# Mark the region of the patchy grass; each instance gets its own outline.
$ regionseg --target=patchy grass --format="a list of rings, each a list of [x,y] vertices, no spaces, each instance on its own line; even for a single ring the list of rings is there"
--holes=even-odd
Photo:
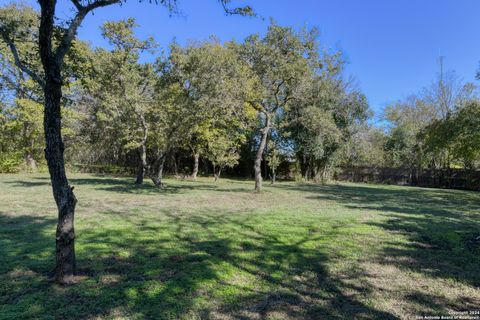
[[[354,184],[342,184],[322,186],[285,183],[266,187],[262,194],[252,193],[252,182],[223,180],[215,184],[208,178],[197,181],[166,180],[167,188],[159,190],[150,185],[135,188],[131,179],[74,174],[71,180],[79,200],[76,219],[77,253],[81,281],[74,286],[62,287],[49,282],[49,274],[53,267],[55,211],[48,178],[40,175],[0,175],[0,319],[407,319],[419,315],[445,315],[449,312],[479,309],[480,303],[480,242],[476,239],[480,234],[480,194],[472,192]]]

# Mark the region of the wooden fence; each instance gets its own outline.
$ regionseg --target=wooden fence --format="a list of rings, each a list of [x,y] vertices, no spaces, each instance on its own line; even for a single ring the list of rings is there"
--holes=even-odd
[[[450,169],[425,169],[417,172],[417,169],[401,168],[386,168],[364,167],[342,167],[335,175],[336,180],[344,181],[389,184],[418,186],[423,187],[473,190],[480,191],[480,171],[476,170]]]

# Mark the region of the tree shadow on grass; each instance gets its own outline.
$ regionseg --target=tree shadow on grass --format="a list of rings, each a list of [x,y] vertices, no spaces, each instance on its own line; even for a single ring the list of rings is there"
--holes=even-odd
[[[308,194],[306,198],[331,201],[351,209],[377,211],[381,218],[367,223],[393,234],[401,234],[406,241],[398,241],[391,239],[383,249],[382,253],[378,257],[378,262],[384,265],[391,265],[416,272],[421,272],[430,276],[445,279],[450,279],[468,284],[475,287],[480,287],[480,273],[478,269],[480,261],[480,193],[468,191],[379,186],[373,185],[364,186],[358,185],[334,185],[316,186],[306,185],[294,186],[279,186]]]
[[[106,177],[102,176],[95,176],[84,178],[70,178],[69,183],[73,186],[89,186],[97,190],[128,194],[144,194],[142,195],[159,194],[168,195],[188,192],[193,190],[202,191],[245,193],[251,193],[254,189],[245,186],[239,187],[226,187],[213,181],[209,183],[185,180],[179,180],[172,183],[167,183],[165,187],[161,188],[154,186],[147,178],[143,185],[135,185],[133,179],[127,178],[116,178]],[[27,180],[19,180],[5,181],[5,183],[15,187],[27,188],[49,186],[51,185],[49,177],[34,177]]]
[[[165,240],[151,241],[142,238],[142,232],[133,232],[109,230],[82,230],[77,241],[77,256],[79,268],[79,283],[68,288],[52,284],[50,277],[54,262],[54,237],[55,219],[38,218],[0,213],[0,319],[85,319],[98,316],[109,318],[124,315],[128,318],[150,319],[175,318],[188,312],[192,306],[191,292],[195,291],[202,282],[215,279],[216,275],[211,268],[212,259],[193,255],[180,246],[168,249],[163,246],[169,242]],[[226,244],[213,240],[200,242],[195,246],[216,248],[219,253]],[[123,256],[117,252],[127,249],[133,253],[128,256]]]
[[[34,318],[37,313],[43,311],[43,306],[35,300],[35,296],[41,295],[44,290],[49,286],[48,280],[51,274],[51,263],[53,258],[50,254],[55,242],[54,236],[46,237],[43,232],[54,224],[54,219],[49,219],[26,215],[13,215],[0,212],[0,319],[23,319]],[[25,302],[21,297],[28,297]]]
[[[48,281],[47,275],[53,266],[54,219],[34,218],[27,216],[12,216],[0,212],[0,252],[2,258],[0,296],[0,318],[43,318],[80,319],[124,317],[130,319],[219,319],[262,319],[283,317],[289,319],[398,319],[394,315],[376,309],[363,303],[373,289],[360,281],[364,275],[362,270],[358,268],[340,278],[331,276],[325,267],[332,257],[304,244],[316,238],[308,234],[294,241],[283,240],[274,232],[263,231],[256,221],[224,214],[176,215],[166,213],[162,222],[153,219],[136,225],[133,221],[122,227],[102,227],[78,230],[77,255],[80,274],[83,278],[77,285],[66,287],[57,286]],[[358,285],[353,285],[347,280],[355,280]]]
[[[166,187],[159,188],[149,183],[138,186],[130,183],[131,182],[125,182],[123,183],[110,184],[97,186],[96,189],[104,191],[108,191],[116,193],[141,194],[162,194],[166,195],[173,194],[186,193],[190,191],[208,191],[228,193],[233,192],[244,193],[253,191],[246,188],[226,188],[215,185],[212,183],[211,185],[202,183],[203,184],[171,184],[167,183]],[[76,179],[71,179],[72,183],[74,183]]]
[[[396,319],[397,317],[387,312],[377,310],[361,301],[371,293],[372,288],[364,284],[360,285],[358,281],[364,277],[363,270],[356,268],[347,274],[341,279],[334,277],[328,272],[326,266],[333,257],[323,253],[321,249],[311,248],[304,245],[308,242],[315,241],[319,238],[307,233],[295,242],[283,240],[274,232],[263,231],[257,221],[241,220],[230,215],[214,216],[205,215],[196,219],[195,223],[207,229],[222,229],[226,226],[234,226],[236,231],[235,241],[233,245],[238,251],[229,250],[223,259],[235,268],[239,274],[246,274],[254,277],[254,281],[262,284],[230,301],[219,306],[214,315],[222,314],[230,316],[234,319],[268,319],[272,318],[305,319]],[[349,284],[345,279],[357,281],[358,286]],[[183,222],[177,218],[175,224],[181,227]]]
[[[51,186],[50,181],[40,181],[22,180],[14,180],[10,181],[6,181],[3,183],[8,184],[14,187],[19,187],[23,188],[28,187],[26,188],[38,187],[49,186],[50,184]],[[34,179],[38,179],[40,178],[36,178]]]

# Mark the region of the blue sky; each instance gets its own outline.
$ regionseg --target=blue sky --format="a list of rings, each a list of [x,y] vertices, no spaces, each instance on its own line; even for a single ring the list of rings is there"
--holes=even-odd
[[[252,33],[265,33],[271,16],[280,24],[296,27],[315,26],[320,29],[323,46],[334,49],[341,49],[348,60],[347,73],[354,75],[361,89],[367,96],[371,106],[377,115],[385,104],[403,98],[429,84],[438,72],[438,55],[445,56],[445,69],[453,69],[466,81],[475,81],[475,75],[480,59],[480,1],[476,0],[267,0],[232,1],[238,5],[249,3],[266,20],[225,15],[216,0],[178,0],[182,15],[170,17],[164,8],[148,3],[131,0],[122,6],[104,8],[87,17],[79,33],[81,39],[90,41],[94,45],[105,45],[98,28],[104,21],[134,17],[141,26],[138,30],[138,36],[153,35],[162,46],[167,46],[174,37],[182,44],[189,39],[204,39],[213,34],[224,40],[240,40]],[[62,3],[57,13],[59,17],[66,18],[71,15],[66,0],[58,0]],[[35,4],[33,0],[26,1]]]

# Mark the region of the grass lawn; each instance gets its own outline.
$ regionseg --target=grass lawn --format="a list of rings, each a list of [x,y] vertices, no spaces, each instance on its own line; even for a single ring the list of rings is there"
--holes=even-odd
[[[79,175],[70,176],[78,199],[76,223],[79,284],[66,287],[58,286],[48,281],[54,260],[55,208],[47,175],[0,175],[0,319],[410,319],[418,315],[445,315],[450,311],[480,310],[480,240],[480,193],[459,191],[358,184],[306,185],[283,183],[265,187],[263,194],[254,194],[252,181],[200,179],[196,182],[166,179],[167,189],[159,190],[150,185],[135,188],[133,179]]]

